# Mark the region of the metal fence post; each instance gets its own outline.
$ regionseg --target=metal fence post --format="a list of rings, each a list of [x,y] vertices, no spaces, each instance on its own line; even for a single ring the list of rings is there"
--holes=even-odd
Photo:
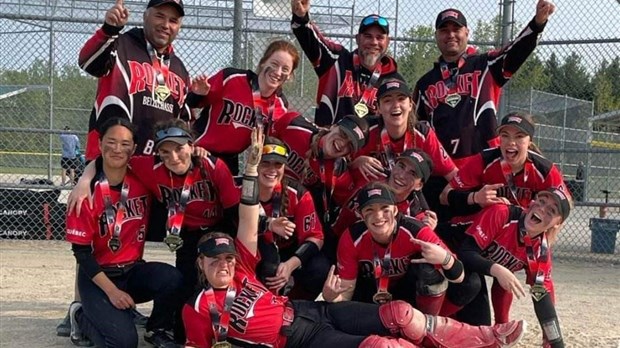
[[[233,67],[241,68],[241,61],[242,57],[241,52],[241,47],[243,32],[243,0],[234,0],[233,31],[233,48],[232,52],[233,56],[232,63]]]

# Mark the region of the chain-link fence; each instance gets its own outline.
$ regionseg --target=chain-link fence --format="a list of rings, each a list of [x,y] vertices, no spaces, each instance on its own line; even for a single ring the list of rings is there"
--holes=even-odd
[[[591,2],[562,2],[547,27],[539,46],[504,91],[499,116],[516,109],[533,113],[538,124],[536,141],[546,155],[558,164],[575,196],[577,207],[571,216],[556,249],[556,255],[619,262],[620,249],[615,244],[617,226],[612,223],[620,218],[620,186],[615,179],[620,161],[620,60],[620,23],[617,19],[618,3],[612,0]],[[96,81],[79,70],[76,63],[81,46],[103,21],[105,12],[114,1],[88,0],[0,0],[0,129],[0,238],[63,238],[64,206],[69,186],[60,186],[60,135],[66,125],[79,137],[83,148],[89,115],[94,100]],[[175,48],[192,75],[201,73],[212,74],[226,66],[254,69],[266,45],[276,38],[287,38],[296,43],[290,29],[290,0],[185,0],[186,14]],[[378,13],[390,19],[390,52],[397,60],[401,73],[411,85],[430,68],[439,55],[435,46],[433,23],[438,12],[456,4],[447,1],[383,0],[313,0],[310,13],[325,35],[353,50],[358,23],[368,13]],[[533,18],[536,1],[502,1],[462,0],[456,5],[468,18],[472,42],[484,50],[502,46]],[[313,115],[317,79],[307,59],[303,59],[294,79],[286,85],[285,92],[292,107],[309,116]],[[130,10],[130,26],[140,25],[146,1],[125,0],[125,6]],[[595,220],[604,215],[606,220]]]

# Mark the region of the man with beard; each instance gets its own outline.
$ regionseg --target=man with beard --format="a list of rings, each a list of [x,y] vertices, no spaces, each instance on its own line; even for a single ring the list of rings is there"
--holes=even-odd
[[[397,65],[393,58],[386,56],[389,43],[389,24],[386,18],[373,14],[364,17],[360,23],[358,33],[355,38],[358,48],[351,52],[338,43],[327,39],[321,34],[316,25],[310,22],[309,10],[310,6],[310,0],[291,0],[291,7],[293,13],[291,23],[292,30],[319,78],[319,82],[316,99],[318,104],[315,114],[315,123],[320,126],[327,126],[335,123],[347,114],[355,114],[360,117],[376,114],[376,98],[377,88],[385,78],[393,77],[397,70]]]

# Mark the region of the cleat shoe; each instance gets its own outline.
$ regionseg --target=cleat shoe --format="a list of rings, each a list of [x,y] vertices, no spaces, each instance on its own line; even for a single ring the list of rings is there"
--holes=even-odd
[[[518,343],[524,335],[526,331],[527,327],[527,322],[523,320],[519,320],[517,321],[511,321],[507,323],[501,324],[497,324],[493,326],[493,332],[496,338],[501,345],[501,347],[512,347]]]
[[[135,326],[145,328],[148,321],[149,317],[142,314],[136,309],[134,308],[135,309],[131,309],[131,312],[133,317],[133,321]]]
[[[65,337],[69,337],[71,333],[71,325],[69,311],[68,311],[66,315],[61,322],[57,325],[56,330],[57,337],[58,336]]]
[[[174,340],[163,330],[157,330],[153,331],[146,332],[144,336],[144,340],[152,345],[157,348],[176,348],[181,347],[176,344]]]
[[[81,347],[90,347],[94,346],[93,342],[89,339],[83,335],[77,321],[77,316],[81,314],[82,310],[82,306],[80,302],[74,301],[69,308],[69,314],[71,327],[70,334],[70,339],[73,345]]]

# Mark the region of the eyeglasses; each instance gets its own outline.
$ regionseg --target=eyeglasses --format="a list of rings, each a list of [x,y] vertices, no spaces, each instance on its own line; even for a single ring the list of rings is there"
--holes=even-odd
[[[276,154],[284,157],[288,157],[288,152],[286,148],[282,146],[273,144],[268,144],[270,145],[264,145],[263,147],[262,154],[265,155],[272,154]]]
[[[176,127],[171,127],[166,129],[162,130],[156,132],[155,141],[156,143],[161,141],[167,138],[174,137],[182,137],[190,139],[192,139],[191,135],[186,131],[180,128]]]
[[[366,18],[362,21],[362,25],[364,26],[368,26],[373,24],[377,24],[383,27],[388,27],[388,22],[386,18],[379,16],[371,16]]]

